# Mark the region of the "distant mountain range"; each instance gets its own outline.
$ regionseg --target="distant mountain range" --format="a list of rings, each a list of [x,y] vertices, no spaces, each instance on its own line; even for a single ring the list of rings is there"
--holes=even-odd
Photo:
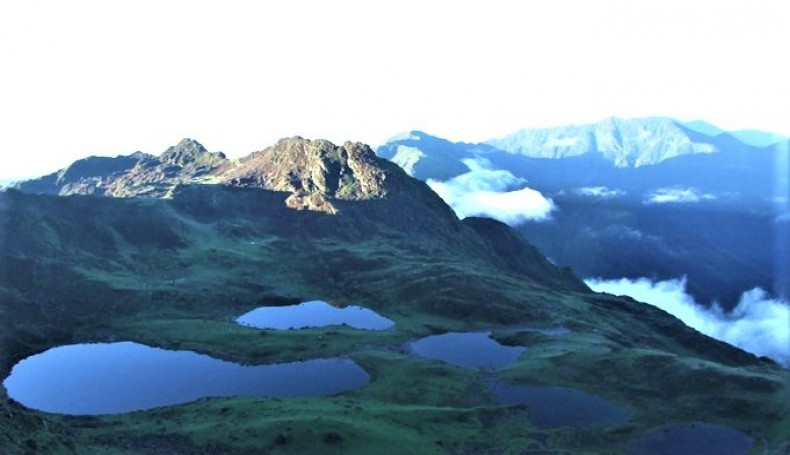
[[[731,139],[752,147],[767,147],[783,141],[787,141],[789,137],[767,132],[748,130],[727,132],[709,123],[699,120],[685,123],[670,118],[658,117],[627,119],[613,117],[595,124],[561,126],[552,128],[524,129],[502,138],[489,140],[486,144],[508,152],[536,158],[566,158],[595,153],[618,167],[636,167],[654,165],[670,159],[686,155],[719,153],[737,146]]]
[[[581,188],[602,187],[618,191],[626,197],[643,199],[658,191],[692,189],[696,195],[712,194],[717,198],[737,201],[747,199],[770,204],[774,196],[774,166],[790,142],[784,140],[767,147],[757,147],[744,143],[731,134],[723,133],[712,136],[698,132],[674,120],[662,118],[628,120],[610,119],[595,125],[572,126],[547,129],[523,130],[507,137],[480,144],[454,143],[417,131],[396,137],[377,149],[377,153],[399,165],[411,175],[420,179],[447,180],[470,171],[465,160],[483,159],[494,168],[506,170],[518,177],[526,179],[531,187],[545,192],[574,191]]]
[[[694,120],[684,124],[687,128],[711,136],[716,136],[724,133],[731,135],[740,141],[748,145],[756,147],[767,147],[783,141],[787,141],[790,137],[775,133],[763,131],[748,129],[732,131],[726,131],[715,126],[703,120]]]
[[[555,211],[548,221],[522,223],[517,227],[550,258],[563,265],[571,266],[579,275],[611,278],[644,276],[658,278],[688,276],[689,289],[704,301],[719,300],[731,307],[746,288],[759,285],[783,295],[790,295],[788,279],[776,274],[775,256],[789,253],[775,248],[789,243],[777,241],[788,233],[777,220],[777,203],[789,195],[777,194],[782,162],[790,161],[790,142],[785,136],[759,131],[726,132],[704,121],[685,122],[659,117],[628,120],[611,118],[596,124],[525,130],[480,144],[455,143],[417,131],[397,136],[376,150],[379,155],[395,162],[411,175],[427,181],[450,181],[461,176],[466,186],[474,186],[474,168],[482,167],[510,174],[510,180],[539,191],[554,202]]]
[[[576,125],[537,129],[524,129],[502,138],[487,141],[488,145],[508,152],[536,158],[566,158],[589,154],[597,154],[618,167],[636,167],[657,164],[668,159],[686,155],[715,153],[719,151],[716,143],[705,136],[701,136],[680,122],[667,118],[652,118],[625,120],[618,118],[610,118],[596,124]]]

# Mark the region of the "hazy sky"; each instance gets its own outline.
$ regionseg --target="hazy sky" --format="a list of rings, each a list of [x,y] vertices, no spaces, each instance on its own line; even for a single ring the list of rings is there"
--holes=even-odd
[[[286,2],[174,0],[94,1],[25,0],[0,2],[0,179],[37,175],[56,170],[83,156],[126,154],[138,150],[157,154],[183,137],[195,137],[210,149],[238,156],[264,148],[283,136],[363,141],[376,146],[398,132],[419,129],[454,140],[479,141],[527,127],[598,121],[606,117],[672,116],[684,120],[703,118],[725,128],[757,128],[790,134],[790,84],[786,48],[790,1],[680,0],[411,1],[290,0]]]

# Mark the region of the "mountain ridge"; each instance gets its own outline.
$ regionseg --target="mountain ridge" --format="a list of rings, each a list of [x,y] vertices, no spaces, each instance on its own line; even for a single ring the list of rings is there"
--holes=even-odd
[[[17,183],[14,187],[22,192],[61,195],[88,194],[115,197],[168,197],[178,185],[195,184],[217,184],[258,188],[290,192],[293,196],[289,203],[295,207],[330,212],[337,210],[329,200],[353,200],[385,197],[387,193],[384,182],[388,176],[392,179],[386,185],[395,187],[402,183],[402,179],[395,178],[389,162],[380,162],[368,145],[349,142],[339,147],[325,140],[311,141],[300,137],[281,139],[274,145],[239,159],[230,160],[221,152],[211,153],[194,139],[185,138],[158,156],[137,152],[128,156],[106,157],[91,157],[76,161],[67,168],[42,177]]]
[[[231,208],[239,204],[229,192],[217,190],[225,187],[242,200],[250,200],[240,190],[262,191],[259,195],[288,209],[331,215],[345,214],[336,221],[315,217],[311,226],[303,225],[304,231],[321,238],[327,234],[343,237],[377,234],[393,229],[410,235],[442,237],[463,250],[468,249],[476,254],[487,251],[499,265],[516,273],[529,272],[536,282],[581,291],[589,289],[567,269],[557,269],[522,238],[510,236],[506,242],[513,248],[491,249],[490,230],[509,227],[478,229],[479,223],[459,220],[448,205],[422,181],[410,177],[397,165],[380,157],[366,144],[348,142],[339,146],[325,140],[310,140],[298,137],[280,139],[276,144],[237,160],[228,160],[223,154],[210,152],[194,139],[184,139],[158,157],[140,153],[112,158],[90,158],[79,160],[67,168],[39,179],[18,183],[13,189],[26,193],[66,196],[95,196],[115,198],[172,199],[198,216],[204,211],[221,213],[223,204]],[[292,222],[294,215],[288,211],[279,211],[284,223]],[[525,259],[513,259],[511,250],[523,252]]]
[[[721,194],[727,198],[759,199],[763,203],[773,197],[773,166],[789,142],[785,141],[766,147],[756,147],[745,144],[732,133],[724,132],[711,136],[684,126],[681,122],[667,118],[625,120],[612,119],[607,123],[529,130],[525,130],[538,148],[523,155],[518,149],[504,150],[492,141],[479,144],[455,143],[421,132],[418,141],[407,135],[378,147],[377,154],[395,162],[416,178],[445,181],[470,171],[465,160],[482,160],[490,169],[501,169],[525,180],[531,188],[544,192],[554,193],[574,188],[603,186],[621,190],[633,197],[648,197],[649,192],[664,188],[692,188],[702,193],[709,192]],[[589,131],[597,125],[604,125],[608,143],[624,154],[618,165],[617,156],[600,153],[598,137]],[[643,150],[640,144],[639,129],[647,123],[658,125]],[[552,138],[572,141],[557,154],[557,148],[540,149],[542,142]],[[659,134],[663,130],[672,136],[665,141]],[[676,147],[672,144],[691,144],[698,148]],[[631,144],[627,155],[620,144]],[[619,124],[631,126],[627,128],[609,128]],[[547,150],[552,157],[538,156]],[[515,146],[524,147],[528,146],[515,140]],[[579,133],[587,139],[579,143]]]
[[[654,165],[668,159],[688,154],[715,153],[719,151],[715,145],[704,137],[690,135],[691,130],[682,123],[670,118],[658,117],[627,119],[612,117],[593,124],[572,125],[550,128],[524,129],[501,138],[484,141],[489,145],[508,152],[536,158],[564,158],[590,153],[599,154],[618,167],[636,167]]]
[[[702,120],[684,122],[668,117],[651,117],[627,119],[612,117],[596,123],[564,125],[540,128],[525,128],[500,138],[490,139],[479,143],[453,142],[417,130],[394,136],[376,149],[378,154],[397,163],[411,175],[424,179],[446,180],[467,171],[458,161],[467,158],[495,156],[498,161],[507,162],[515,157],[538,159],[563,159],[586,156],[596,157],[618,168],[631,168],[652,167],[684,156],[713,155],[737,149],[748,150],[761,150],[788,140],[787,136],[755,130],[726,131]],[[500,156],[502,151],[513,156],[509,159]]]

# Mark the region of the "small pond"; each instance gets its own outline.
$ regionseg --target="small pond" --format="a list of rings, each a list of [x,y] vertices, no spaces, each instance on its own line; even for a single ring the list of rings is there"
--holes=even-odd
[[[465,333],[452,332],[444,334],[429,336],[413,342],[409,346],[412,352],[424,358],[432,359],[467,368],[498,368],[506,366],[516,361],[521,354],[526,351],[526,347],[512,346],[504,346],[490,337],[491,332],[469,332]]]
[[[3,384],[7,389],[9,396],[26,407],[52,413],[75,415],[115,414],[189,402],[208,397],[253,396],[316,396],[331,395],[356,389],[368,383],[371,377],[352,360],[336,358],[257,366],[244,366],[188,351],[171,351],[129,342],[120,343],[71,345],[54,348],[20,361]]]
[[[347,325],[353,328],[369,330],[385,330],[393,327],[395,323],[371,310],[358,306],[335,307],[324,301],[309,301],[297,305],[261,307],[245,314],[236,319],[239,324],[264,329],[272,329],[283,330],[321,327],[333,325]]]
[[[753,442],[749,437],[737,431],[725,427],[704,423],[693,423],[684,425],[664,426],[651,429],[636,440],[630,445],[628,454],[633,455],[693,454],[698,455],[745,455],[751,452]]]
[[[525,405],[529,413],[529,419],[534,426],[541,428],[554,428],[567,427],[578,428],[594,426],[604,426],[623,423],[630,419],[630,414],[618,406],[600,397],[571,388],[547,386],[510,385],[500,381],[491,379],[487,385],[488,391],[494,401],[498,403],[512,405]]]

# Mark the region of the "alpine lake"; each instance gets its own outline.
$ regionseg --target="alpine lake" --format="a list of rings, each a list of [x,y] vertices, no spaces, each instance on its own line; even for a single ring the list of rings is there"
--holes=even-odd
[[[116,415],[186,404],[206,399],[255,397],[297,400],[301,397],[339,397],[361,393],[373,382],[386,382],[385,371],[370,372],[347,355],[256,365],[223,360],[189,350],[164,349],[130,341],[61,345],[19,361],[3,383],[11,399],[30,409],[68,416],[91,416]],[[377,346],[397,357],[411,357],[410,362],[441,376],[472,375],[479,386],[479,396],[470,400],[506,408],[523,415],[523,425],[538,451],[550,444],[557,431],[580,430],[593,432],[609,428],[629,427],[633,412],[602,397],[573,388],[509,383],[498,375],[529,352],[529,347],[505,345],[496,340],[491,330],[465,332],[444,332],[412,340],[399,345],[382,344]],[[233,320],[245,330],[258,330],[262,336],[272,332],[305,333],[318,339],[350,331],[395,331],[395,322],[369,309],[359,306],[335,306],[319,299],[294,305],[260,307]],[[748,454],[754,442],[746,436],[728,428],[700,422],[657,427],[632,438],[626,450],[631,454],[687,453]],[[561,338],[573,332],[563,327],[502,329],[503,334],[519,332],[552,338]],[[310,331],[336,329],[317,335]],[[281,443],[291,436],[281,433]]]

